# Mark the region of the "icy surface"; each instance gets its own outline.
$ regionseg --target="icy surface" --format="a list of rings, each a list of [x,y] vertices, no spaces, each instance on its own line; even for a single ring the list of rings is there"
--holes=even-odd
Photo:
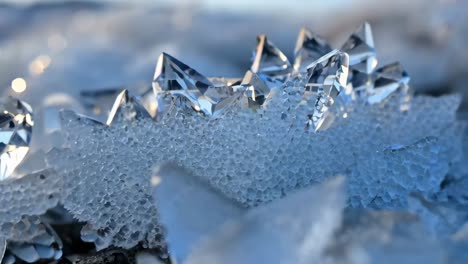
[[[244,109],[237,104],[232,104],[217,118],[203,116],[189,110],[173,108],[158,123],[149,118],[121,119],[109,127],[67,111],[61,114],[67,144],[71,149],[51,152],[47,162],[64,176],[66,198],[63,205],[78,219],[88,223],[82,234],[86,240],[95,242],[99,249],[112,245],[129,248],[144,240],[146,244],[160,245],[161,231],[157,223],[157,211],[150,201],[149,180],[152,166],[171,161],[188,168],[226,195],[246,206],[256,205],[279,198],[292,191],[324,180],[332,175],[343,174],[349,178],[349,203],[354,207],[399,208],[406,206],[407,194],[415,191],[425,193],[436,192],[451,164],[460,158],[461,124],[455,120],[455,112],[460,101],[459,96],[447,96],[436,98],[420,96],[413,98],[408,110],[402,111],[398,93],[380,105],[368,105],[357,102],[340,109],[335,109],[336,120],[328,130],[317,133],[304,132],[310,105],[301,103],[304,86],[303,80],[299,78],[287,82],[283,88],[274,90],[260,110]]]
[[[39,172],[27,175],[19,179],[0,182],[0,204],[2,205],[0,208],[0,231],[4,230],[3,225],[11,223],[15,223],[21,219],[25,215],[41,215],[47,210],[56,206],[59,201],[60,201],[63,189],[63,184],[62,179],[53,171],[49,170],[39,171]]]

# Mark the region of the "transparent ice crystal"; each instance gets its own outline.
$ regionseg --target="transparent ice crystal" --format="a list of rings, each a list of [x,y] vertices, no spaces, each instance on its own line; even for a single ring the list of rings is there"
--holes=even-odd
[[[323,39],[319,36],[312,32],[308,29],[304,27],[300,30],[296,45],[294,52],[295,57],[294,64],[294,70],[300,72],[305,72],[310,64],[317,60],[326,54],[332,51],[332,49],[328,43]]]
[[[0,181],[4,180],[11,176],[14,170],[22,161],[28,152],[32,134],[33,120],[31,107],[26,103],[20,100],[10,97],[4,98],[0,101]]]

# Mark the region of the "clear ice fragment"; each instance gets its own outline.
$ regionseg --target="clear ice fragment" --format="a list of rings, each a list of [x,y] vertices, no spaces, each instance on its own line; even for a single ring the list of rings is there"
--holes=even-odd
[[[365,94],[372,84],[372,76],[371,76],[377,65],[377,61],[372,32],[370,24],[366,22],[355,31],[344,44],[341,49],[344,52],[348,53],[350,60],[350,64],[349,84],[358,96]]]
[[[135,97],[129,96],[128,90],[124,89],[126,90],[121,91],[117,97],[109,114],[106,124],[109,126],[114,122],[122,121],[127,122],[137,120],[143,118],[150,118],[150,116],[146,110]]]
[[[155,93],[157,94],[163,91],[180,90],[198,90],[202,95],[210,86],[214,85],[205,77],[192,68],[166,53],[162,53],[159,58],[157,64],[153,80],[153,88]]]
[[[377,65],[376,52],[375,53],[374,42],[372,32],[370,24],[366,22],[357,29],[342,46],[341,50],[349,54],[349,64],[352,69],[363,73],[370,74],[373,72]]]
[[[33,123],[32,110],[28,104],[20,100],[10,97],[0,99],[0,181],[4,180],[10,177],[17,166],[22,162],[29,150],[29,145],[31,140]]]
[[[333,50],[328,43],[323,39],[319,36],[304,27],[300,30],[296,45],[294,53],[295,58],[294,65],[294,70],[300,72],[306,72],[309,65],[326,54]]]
[[[329,112],[329,108],[334,104],[337,97],[341,91],[345,89],[348,76],[349,57],[346,53],[334,50],[308,66],[308,80],[306,86],[306,92],[315,95],[316,97],[313,111],[309,116],[309,120],[306,125],[307,128],[316,131],[326,127],[326,124],[333,118]]]
[[[117,96],[122,92],[123,88],[107,88],[109,89],[95,90],[85,90],[80,92],[81,102],[86,110],[86,114],[94,117],[99,120],[103,120],[103,122],[107,119]]]
[[[374,82],[372,88],[369,92],[367,99],[368,103],[372,104],[379,103],[383,101],[400,88],[405,87],[409,85],[410,78],[399,62],[396,62],[391,64],[383,66],[375,71],[375,77]]]
[[[251,70],[247,71],[242,80],[241,85],[245,87],[245,91],[244,93],[247,98],[248,102],[248,106],[254,108],[259,106],[263,104],[270,91],[270,90],[263,80],[261,80],[259,76],[255,73],[254,74]]]
[[[292,69],[291,65],[288,59],[285,54],[278,49],[272,42],[268,41],[266,35],[261,35],[257,37],[257,44],[256,48],[254,52],[253,61],[251,68],[251,71],[260,75],[266,75],[270,77],[279,76],[285,75],[290,73]]]

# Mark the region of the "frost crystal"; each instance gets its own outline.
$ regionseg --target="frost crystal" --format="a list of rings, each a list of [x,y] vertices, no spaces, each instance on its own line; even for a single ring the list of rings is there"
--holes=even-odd
[[[376,70],[374,78],[374,82],[367,100],[371,104],[378,103],[389,97],[389,96],[400,88],[408,87],[410,79],[406,72],[398,62],[396,62],[391,64],[383,66],[383,67]]]
[[[24,102],[10,97],[1,100],[0,103],[0,181],[4,180],[11,176],[14,170],[22,161],[28,152],[30,143],[33,124],[32,114],[32,110],[30,106]]]
[[[332,49],[328,43],[319,36],[315,34],[308,29],[304,27],[300,31],[294,52],[295,59],[294,64],[294,70],[300,72],[305,72],[310,64],[317,60],[326,54],[332,51]]]
[[[372,83],[371,76],[377,65],[376,52],[374,48],[374,44],[371,27],[368,23],[364,23],[352,34],[342,47],[341,50],[349,54],[351,70],[349,78],[350,86],[352,86],[356,93],[365,92]]]
[[[261,35],[257,37],[257,45],[253,55],[253,60],[251,68],[252,72],[256,73],[265,78],[270,78],[274,81],[275,80],[283,79],[285,75],[289,74],[292,69],[291,65],[288,59],[273,43],[269,41],[265,35]]]
[[[315,101],[313,113],[309,115],[310,119],[307,124],[311,123],[311,128],[316,131],[322,128],[327,119],[331,118],[328,112],[329,109],[334,103],[341,91],[345,89],[348,72],[349,59],[348,54],[334,50],[310,65],[307,69],[309,77],[306,86],[306,91],[315,95]]]
[[[132,121],[138,118],[148,118],[149,115],[144,107],[138,102],[136,98],[130,97],[127,90],[123,90],[117,97],[107,120],[106,124],[111,125],[113,121],[121,120]]]

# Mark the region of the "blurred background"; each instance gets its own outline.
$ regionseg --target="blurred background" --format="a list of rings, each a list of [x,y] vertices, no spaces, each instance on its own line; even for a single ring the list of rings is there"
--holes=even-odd
[[[400,60],[412,78],[412,84],[417,92],[438,95],[453,91],[465,93],[464,80],[468,73],[468,51],[465,46],[468,41],[468,23],[465,15],[468,10],[468,1],[458,0],[396,0],[386,1],[364,0],[295,0],[285,1],[273,0],[265,1],[247,0],[225,1],[210,0],[154,1],[148,0],[126,1],[55,1],[12,0],[0,2],[0,91],[2,95],[12,95],[28,101],[35,108],[37,129],[52,130],[58,126],[58,120],[48,118],[47,123],[38,122],[46,115],[53,115],[60,108],[64,107],[82,111],[83,106],[79,94],[83,90],[140,85],[150,85],[157,57],[163,51],[171,54],[207,76],[241,77],[250,66],[251,53],[256,43],[256,35],[264,33],[291,59],[299,29],[304,26],[321,35],[336,47],[340,47],[349,35],[365,20],[371,22],[380,65]]]

